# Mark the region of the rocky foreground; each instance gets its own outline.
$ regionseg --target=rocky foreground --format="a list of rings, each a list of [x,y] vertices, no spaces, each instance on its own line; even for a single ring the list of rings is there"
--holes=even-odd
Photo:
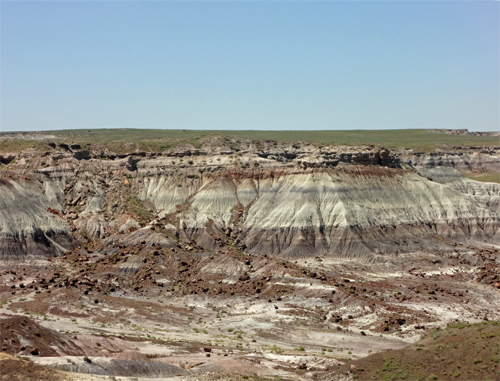
[[[213,137],[198,148],[186,144],[161,152],[116,152],[107,146],[47,142],[41,148],[1,153],[0,204],[0,231],[2,352],[29,357],[41,364],[73,372],[97,375],[179,379],[220,372],[297,379],[346,377],[342,363],[386,350],[404,348],[430,330],[450,323],[500,320],[500,184],[472,181],[462,173],[499,171],[500,147],[483,147],[456,152],[418,153],[406,150],[392,151],[370,146],[356,147],[227,140]]]

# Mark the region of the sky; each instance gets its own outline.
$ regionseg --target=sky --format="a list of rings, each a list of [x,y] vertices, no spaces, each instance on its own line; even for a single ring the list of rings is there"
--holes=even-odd
[[[468,129],[472,131],[496,131],[500,130],[499,2],[493,1],[233,1],[0,1],[0,131],[34,131],[83,128],[129,128],[261,130],[323,130],[427,128]]]

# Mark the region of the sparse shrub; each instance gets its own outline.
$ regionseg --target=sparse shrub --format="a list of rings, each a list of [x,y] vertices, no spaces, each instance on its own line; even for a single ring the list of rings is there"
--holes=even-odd
[[[394,357],[386,357],[388,358],[384,358],[384,366],[382,367],[382,371],[386,371],[390,372],[396,369],[394,365],[392,363],[392,359],[393,361]]]
[[[272,352],[279,353],[277,354],[283,353],[283,349],[275,345],[272,345],[274,346],[270,348],[270,351]]]
[[[470,323],[461,323],[457,324],[451,324],[447,327],[451,328],[455,328],[462,329],[468,327],[472,326],[471,325]]]

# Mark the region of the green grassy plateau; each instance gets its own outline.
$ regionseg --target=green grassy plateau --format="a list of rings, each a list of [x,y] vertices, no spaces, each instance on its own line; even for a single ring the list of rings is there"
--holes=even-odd
[[[82,143],[103,143],[107,145],[126,142],[140,143],[139,148],[155,150],[164,150],[182,142],[189,142],[198,146],[204,139],[214,136],[219,136],[234,139],[265,140],[273,140],[281,142],[292,142],[305,141],[319,144],[340,145],[372,145],[381,146],[392,149],[405,148],[428,151],[438,148],[451,148],[455,146],[481,146],[500,145],[500,137],[494,136],[452,135],[434,130],[415,129],[411,130],[365,130],[331,131],[264,131],[248,130],[244,131],[202,130],[171,130],[149,129],[81,129],[71,130],[46,131],[45,134],[55,136],[63,141]],[[6,148],[15,142],[1,141],[0,148]],[[27,141],[23,146],[36,146],[36,141]]]

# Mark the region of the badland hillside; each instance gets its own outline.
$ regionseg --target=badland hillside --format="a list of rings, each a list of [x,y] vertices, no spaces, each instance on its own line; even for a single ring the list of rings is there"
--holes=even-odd
[[[0,312],[2,360],[7,377],[23,377],[24,357],[37,364],[41,377],[104,380],[110,377],[156,379],[377,379],[495,379],[498,375],[498,343],[500,310],[500,144],[498,134],[450,130],[306,132],[107,130],[80,130],[37,133],[0,133]],[[416,360],[400,370],[392,360],[402,357]],[[433,363],[428,367],[415,366],[423,361]]]

